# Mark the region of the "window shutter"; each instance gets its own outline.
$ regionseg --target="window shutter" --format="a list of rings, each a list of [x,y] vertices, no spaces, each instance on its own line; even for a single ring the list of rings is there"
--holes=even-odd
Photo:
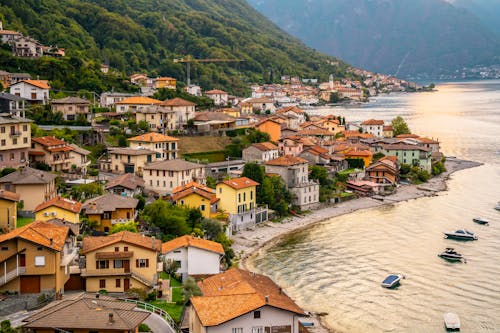
[[[99,261],[96,260],[96,269],[99,269]]]
[[[146,259],[146,267],[149,267],[149,259]]]
[[[139,259],[136,259],[136,267],[139,267]]]

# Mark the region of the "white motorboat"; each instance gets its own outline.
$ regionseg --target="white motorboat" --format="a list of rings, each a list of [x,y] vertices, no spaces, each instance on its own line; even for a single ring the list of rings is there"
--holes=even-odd
[[[489,225],[489,220],[479,217],[475,217],[477,218],[473,218],[473,221],[479,224],[485,225]]]
[[[500,202],[496,204],[498,205],[495,206],[495,209],[500,211]]]
[[[460,229],[453,232],[444,232],[446,238],[456,239],[461,240],[476,240],[479,238],[474,233],[465,229]]]
[[[445,251],[437,255],[440,257],[447,260],[452,261],[460,261],[464,260],[465,263],[465,258],[463,258],[462,254],[459,253],[454,250],[454,248],[446,248]]]
[[[447,330],[460,330],[460,320],[458,315],[454,313],[446,313],[442,316],[444,317],[445,326]]]
[[[382,287],[388,288],[392,288],[400,284],[400,280],[404,278],[404,276],[400,274],[390,274],[392,275],[388,275],[381,283]]]

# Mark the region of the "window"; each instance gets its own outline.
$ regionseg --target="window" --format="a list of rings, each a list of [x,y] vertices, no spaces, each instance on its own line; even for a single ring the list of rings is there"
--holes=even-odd
[[[201,211],[205,211],[205,205],[201,205],[200,208]]]
[[[45,256],[35,256],[35,266],[45,266]]]
[[[241,202],[241,193],[238,193],[238,202]]]
[[[246,192],[244,192],[243,195],[243,201],[246,201]]]
[[[250,332],[255,333],[264,333],[263,327],[262,326],[260,327],[252,327],[252,331]]]
[[[5,133],[6,131],[5,126],[1,126],[3,127],[0,127],[0,131],[1,133]]]
[[[42,246],[38,246],[37,249],[38,251],[42,251],[43,249],[43,247]]]
[[[115,247],[114,250],[116,252],[120,251],[119,250],[119,247]]]
[[[123,268],[123,261],[121,260],[114,260],[114,268]]]
[[[116,288],[120,288],[121,286],[121,280],[120,279],[116,279],[115,282],[115,286]]]
[[[230,333],[243,333],[243,328],[232,328],[232,332]]]
[[[13,138],[13,144],[16,145],[17,143],[17,138]]]
[[[7,140],[3,139],[1,141],[1,146],[5,146],[6,145],[6,141]]]
[[[136,267],[140,268],[144,268],[149,267],[149,259],[136,259]]]
[[[24,144],[28,143],[28,138],[26,137],[23,138],[23,142]]]
[[[253,191],[250,191],[250,199],[253,200]]]
[[[102,288],[106,288],[106,280],[104,279],[100,279],[99,282],[99,288],[104,289]]]
[[[124,248],[124,252],[128,252],[128,246],[125,246]]]
[[[26,125],[27,124],[23,125],[23,131],[27,131],[28,130],[28,126]]]
[[[181,253],[181,250],[174,250],[173,253]]]
[[[4,251],[8,251],[8,247],[4,246],[0,248],[2,249],[0,250]]]
[[[109,261],[107,260],[97,260],[96,263],[96,269],[105,269],[109,268]]]
[[[253,312],[254,316],[254,319],[258,319],[261,318],[261,312],[259,311],[255,311]]]

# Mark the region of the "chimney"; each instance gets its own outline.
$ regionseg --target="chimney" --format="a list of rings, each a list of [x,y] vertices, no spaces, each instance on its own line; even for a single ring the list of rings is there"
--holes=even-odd
[[[53,244],[53,240],[54,239],[50,238],[50,246],[54,245]]]
[[[267,295],[265,295],[265,300],[266,304],[269,303],[269,296]]]
[[[99,293],[96,293],[95,298],[98,299],[99,299]]]
[[[109,323],[114,323],[113,313],[109,313]]]

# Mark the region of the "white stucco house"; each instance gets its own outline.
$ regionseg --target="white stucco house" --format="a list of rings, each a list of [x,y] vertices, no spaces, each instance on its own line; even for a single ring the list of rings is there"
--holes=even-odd
[[[185,235],[162,244],[162,261],[165,262],[170,259],[176,261],[179,266],[177,273],[182,275],[183,279],[188,276],[220,274],[220,262],[225,253],[221,244],[216,242],[199,238],[189,235]]]
[[[24,80],[13,84],[9,87],[11,95],[15,95],[25,99],[30,103],[35,104],[47,104],[49,100],[50,85],[47,80]]]

